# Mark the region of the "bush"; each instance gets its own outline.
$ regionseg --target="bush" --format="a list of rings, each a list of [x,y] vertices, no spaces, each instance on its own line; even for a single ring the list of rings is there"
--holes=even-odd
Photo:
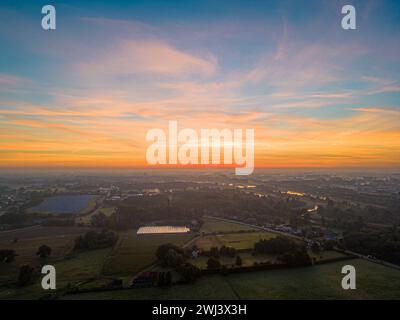
[[[15,250],[5,249],[1,250],[0,251],[0,263],[10,263],[14,260],[17,255]]]
[[[292,253],[287,253],[277,257],[278,260],[287,265],[292,266],[307,266],[312,264],[312,260],[305,249],[303,250],[298,250]]]
[[[46,258],[50,255],[52,250],[49,246],[45,245],[43,245],[39,247],[37,252],[36,255],[41,256],[39,257],[44,259]]]
[[[263,239],[254,244],[254,253],[271,254],[280,254],[288,252],[293,252],[304,246],[300,245],[287,237],[280,236],[267,240]]]
[[[219,260],[213,257],[210,257],[207,262],[207,268],[210,269],[219,269],[221,268],[221,264]]]
[[[22,287],[28,285],[30,282],[32,278],[33,272],[34,269],[28,265],[22,265],[20,269],[18,279],[18,286]]]

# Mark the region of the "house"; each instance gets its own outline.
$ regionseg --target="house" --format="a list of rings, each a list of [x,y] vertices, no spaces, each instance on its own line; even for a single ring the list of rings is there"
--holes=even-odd
[[[193,249],[191,254],[194,259],[198,258],[199,254],[200,254],[200,250],[198,249]]]

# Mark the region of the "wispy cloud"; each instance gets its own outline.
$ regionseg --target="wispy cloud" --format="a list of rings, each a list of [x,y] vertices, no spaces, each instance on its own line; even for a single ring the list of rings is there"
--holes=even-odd
[[[177,49],[165,42],[159,41],[126,41],[121,41],[113,48],[107,50],[107,52],[98,53],[96,58],[89,61],[78,64],[78,70],[81,74],[95,77],[102,76],[113,76],[143,74],[155,74],[179,76],[191,75],[196,74],[206,76],[212,75],[217,70],[217,62],[215,58],[211,56],[202,58]]]

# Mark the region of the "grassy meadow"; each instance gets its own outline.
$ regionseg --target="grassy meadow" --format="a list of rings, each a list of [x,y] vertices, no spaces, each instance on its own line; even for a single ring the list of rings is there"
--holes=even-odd
[[[28,264],[40,270],[40,266],[44,263],[36,254],[38,247],[44,243],[52,248],[52,253],[45,263],[55,265],[57,272],[57,294],[64,299],[400,299],[400,271],[359,259],[355,259],[318,265],[310,267],[250,272],[237,274],[204,276],[191,285],[176,285],[169,288],[152,288],[130,289],[64,295],[66,287],[78,287],[82,289],[99,288],[115,277],[122,280],[124,285],[128,285],[136,273],[153,264],[157,247],[162,244],[171,243],[181,246],[194,239],[194,234],[167,234],[137,235],[135,230],[120,232],[118,241],[113,248],[101,249],[77,253],[72,252],[75,237],[88,230],[84,228],[44,228],[40,227],[0,234],[0,249],[15,249],[18,255],[13,262],[0,264],[0,299],[38,299],[49,293],[41,289],[39,275],[34,278],[31,285],[21,288],[15,286],[20,265]],[[237,249],[248,249],[253,247],[256,241],[273,237],[277,234],[250,229],[243,233],[242,225],[206,217],[205,230],[211,230],[215,234],[200,236],[193,241],[204,251],[214,246],[231,246]],[[345,291],[341,287],[341,267],[346,264],[355,265],[357,273],[357,289]],[[264,255],[253,256],[250,252],[239,252],[244,266],[250,266],[257,262],[276,262],[276,257]],[[317,255],[310,253],[316,260],[337,258],[342,255],[334,251],[327,251]],[[190,258],[187,260],[202,269],[206,268],[207,258],[202,256],[197,259]],[[230,265],[235,264],[235,257],[220,257],[221,264]],[[159,265],[152,265],[153,270],[163,270]],[[178,279],[179,275],[174,273],[173,277]],[[18,241],[13,240],[18,234]]]
[[[203,220],[204,222],[201,228],[201,232],[208,233],[229,232],[246,231],[250,230],[251,231],[257,230],[259,229],[253,227],[231,222],[221,220],[210,217],[204,217]]]
[[[359,259],[355,259],[347,261],[331,263],[309,267],[278,270],[260,271],[248,273],[233,274],[225,276],[215,275],[201,278],[193,284],[176,286],[169,288],[147,288],[82,294],[65,296],[65,299],[187,299],[286,299],[400,299],[400,271]],[[342,290],[341,285],[341,267],[346,264],[352,264],[357,269],[357,290]]]
[[[192,239],[193,235],[189,234],[160,234],[138,235],[136,234],[136,230],[131,230],[120,234],[120,239],[114,249],[106,259],[103,272],[104,274],[109,276],[116,275],[132,275],[154,262],[156,261],[155,253],[159,245],[169,243],[175,244],[181,246]]]

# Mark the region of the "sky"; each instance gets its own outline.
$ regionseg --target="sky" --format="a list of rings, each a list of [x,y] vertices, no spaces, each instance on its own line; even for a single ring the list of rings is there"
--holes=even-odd
[[[319,167],[400,168],[400,2],[392,0],[336,1],[332,0],[306,1],[224,1],[40,1],[0,0],[0,164],[1,168],[56,167],[146,167],[146,132],[153,128],[168,129],[168,121],[178,121],[178,128],[255,129],[255,167],[288,168]],[[41,7],[46,4],[54,4],[57,14],[57,30],[44,31],[41,27]],[[341,7],[350,3],[357,9],[357,30],[343,30],[341,26]]]

